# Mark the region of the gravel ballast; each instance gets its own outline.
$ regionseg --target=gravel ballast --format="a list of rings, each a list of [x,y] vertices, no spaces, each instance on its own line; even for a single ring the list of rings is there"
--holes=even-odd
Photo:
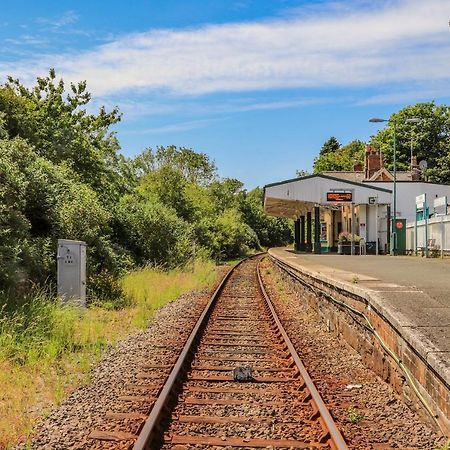
[[[162,369],[149,370],[145,365],[170,365],[176,358],[189,333],[213,291],[205,290],[184,294],[176,300],[169,303],[157,311],[148,329],[132,333],[129,337],[107,351],[100,362],[93,370],[89,384],[79,387],[55,409],[36,427],[31,444],[31,449],[86,449],[96,448],[100,444],[89,438],[89,434],[94,430],[108,430],[116,422],[105,419],[105,414],[110,411],[117,412],[137,411],[147,415],[150,405],[145,403],[127,402],[119,399],[125,395],[155,395],[158,390],[139,392],[139,385],[163,383],[164,378]],[[146,377],[141,377],[144,368]],[[229,269],[223,269],[222,276]],[[21,445],[20,449],[29,448]],[[142,420],[135,423],[137,427]]]
[[[405,404],[393,389],[365,366],[360,355],[343,340],[328,331],[326,326],[295,291],[290,283],[283,280],[277,268],[266,259],[262,273],[267,290],[292,341],[349,444],[349,449],[368,450],[434,450],[445,441]],[[108,412],[141,412],[144,418],[152,406],[149,402],[124,401],[124,396],[156,396],[158,388],[151,390],[148,386],[162,384],[167,369],[146,367],[153,365],[169,365],[174,362],[199,315],[209,299],[211,292],[204,290],[184,295],[159,310],[147,330],[134,333],[107,352],[93,371],[90,383],[77,389],[37,427],[31,446],[34,449],[68,449],[127,448],[130,442],[103,443],[88,437],[93,430],[126,430],[137,433],[143,419],[121,421],[104,418]],[[252,404],[224,406],[221,410],[207,405],[187,405],[177,408],[185,414],[232,416],[249,415],[264,418],[259,425],[217,424],[192,424],[188,427],[174,424],[172,431],[197,435],[206,433],[217,436],[236,435],[246,438],[249,434],[267,438],[280,435],[296,438],[299,433],[299,427],[286,423],[283,428],[277,422],[280,415],[290,416],[301,423],[304,419],[293,404],[274,408],[269,402],[276,397],[267,384],[260,383],[261,393],[257,395],[269,403],[263,409]],[[202,380],[189,383],[192,387],[200,388],[207,385]],[[190,397],[205,398],[205,393],[191,392]],[[235,399],[247,399],[245,392],[235,395]],[[239,384],[228,382],[224,387],[237,388]],[[264,361],[266,357],[263,353],[252,357]],[[203,370],[194,370],[191,374],[204,374]],[[218,393],[212,398],[225,398],[224,394]],[[286,391],[283,395],[290,399],[292,392]],[[206,363],[210,353],[204,353]],[[270,361],[263,366],[271,367]]]
[[[362,357],[344,339],[329,331],[326,325],[305,300],[297,283],[282,273],[278,267],[266,259],[264,263],[263,279],[285,328],[326,403],[329,405],[335,419],[352,449],[365,450],[385,450],[398,449],[407,450],[420,449],[433,450],[444,444],[445,439],[418,415],[409,408],[394,391],[392,387],[364,365]]]

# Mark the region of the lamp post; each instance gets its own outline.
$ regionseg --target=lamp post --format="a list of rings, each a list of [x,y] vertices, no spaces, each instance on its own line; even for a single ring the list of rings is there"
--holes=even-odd
[[[394,134],[393,151],[393,209],[391,229],[391,239],[390,254],[394,257],[397,253],[397,237],[395,225],[396,225],[397,203],[396,180],[397,182],[396,169],[396,134],[397,130],[396,128],[397,124],[396,121],[392,121]],[[389,122],[389,119],[375,118],[368,119],[370,123],[376,123]],[[412,118],[405,119],[405,123],[419,123],[421,119],[414,117]],[[412,140],[411,142],[411,161],[412,159]]]
[[[413,157],[413,133],[411,133],[410,153],[410,163],[411,177],[412,175],[413,167],[412,163]],[[416,117],[412,117],[414,118],[409,118],[405,120],[405,123],[413,123],[417,124],[421,122],[421,119]]]
[[[393,214],[391,226],[391,238],[390,253],[392,256],[396,255],[397,246],[396,231],[395,232],[396,214],[397,199],[396,190],[396,123],[397,122],[393,121],[394,138],[393,153]],[[368,122],[374,123],[389,122],[389,119],[375,118],[371,118]]]

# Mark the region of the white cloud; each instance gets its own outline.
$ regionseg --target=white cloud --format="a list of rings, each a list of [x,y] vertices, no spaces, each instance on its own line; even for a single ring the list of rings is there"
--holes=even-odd
[[[16,45],[40,46],[44,46],[48,43],[48,39],[43,38],[43,37],[26,34],[22,34],[24,35],[21,35],[17,38],[8,38],[3,41],[6,43]]]
[[[447,89],[412,89],[410,90],[404,90],[371,96],[359,102],[360,105],[383,104],[390,104],[407,103],[413,101],[428,101],[429,99],[440,98],[450,98],[450,94]]]
[[[265,21],[204,26],[200,28],[177,30],[165,29],[127,35],[82,54],[43,55],[33,64],[29,61],[16,62],[11,66],[0,65],[0,74],[11,72],[27,80],[53,66],[66,78],[73,80],[87,79],[89,87],[97,96],[132,91],[160,91],[181,95],[202,94],[216,92],[243,91],[279,88],[367,86],[389,83],[414,82],[418,83],[439,82],[448,84],[450,76],[450,45],[448,19],[450,10],[448,0],[400,0],[379,2],[370,10],[367,2],[363,2],[364,8],[357,7],[358,3],[333,3],[328,13],[326,9]]]
[[[36,20],[37,23],[56,29],[58,29],[77,22],[79,18],[78,14],[71,10],[64,12],[61,16],[57,17],[41,17]]]
[[[193,129],[202,128],[213,122],[217,121],[217,119],[202,119],[198,120],[189,121],[174,123],[163,125],[158,127],[146,128],[138,130],[125,131],[121,134],[134,135],[144,135],[148,134],[169,133],[188,131]]]

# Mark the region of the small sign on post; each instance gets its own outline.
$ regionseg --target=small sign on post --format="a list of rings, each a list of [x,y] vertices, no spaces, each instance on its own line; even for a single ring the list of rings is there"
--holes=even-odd
[[[444,197],[439,197],[434,199],[433,204],[433,209],[434,215],[447,215],[447,196],[442,196]]]
[[[440,241],[441,239],[440,248],[441,246],[440,255],[442,259],[444,257],[445,235],[445,225],[443,219],[448,213],[448,209],[447,196],[443,196],[434,199],[433,204],[433,210],[434,216],[441,216],[441,224]]]
[[[421,203],[425,203],[426,201],[426,194],[422,194],[418,196],[416,196],[416,205]]]
[[[417,235],[418,229],[417,224],[418,217],[419,213],[421,216],[420,220],[425,220],[425,235],[424,244],[425,256],[428,257],[428,210],[426,198],[426,193],[416,196],[416,203],[415,226],[415,230],[414,234],[415,238],[415,254],[417,257],[418,251],[418,239]]]

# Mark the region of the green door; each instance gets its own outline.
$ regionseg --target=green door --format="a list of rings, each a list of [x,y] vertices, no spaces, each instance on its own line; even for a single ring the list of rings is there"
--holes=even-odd
[[[397,254],[402,255],[406,254],[406,219],[396,219],[395,224],[395,228],[397,244]]]

